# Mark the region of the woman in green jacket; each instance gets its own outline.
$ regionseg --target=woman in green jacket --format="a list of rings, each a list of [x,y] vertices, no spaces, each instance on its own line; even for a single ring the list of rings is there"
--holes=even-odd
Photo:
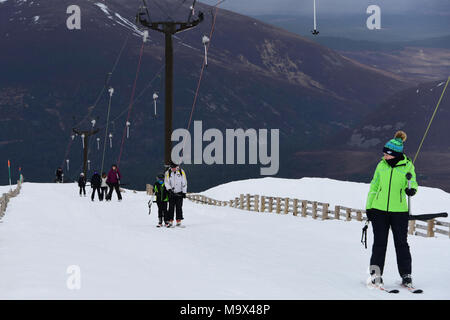
[[[376,286],[382,286],[383,283],[382,278],[384,267],[389,231],[389,229],[392,229],[397,259],[398,270],[402,280],[402,285],[408,287],[412,287],[411,270],[412,261],[409,246],[407,240],[407,236],[409,216],[407,196],[415,196],[418,186],[414,166],[412,162],[403,152],[403,144],[406,140],[407,136],[405,132],[399,131],[395,134],[394,138],[386,143],[383,149],[384,156],[377,166],[371,183],[366,205],[366,210],[368,218],[372,223],[374,238],[370,263],[371,267],[372,283]],[[408,187],[408,181],[406,176],[409,172],[412,176],[411,181],[411,188]]]

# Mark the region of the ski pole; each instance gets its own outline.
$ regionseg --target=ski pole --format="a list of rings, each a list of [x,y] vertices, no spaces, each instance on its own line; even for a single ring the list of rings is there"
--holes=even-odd
[[[409,171],[406,175],[406,177],[408,181],[408,189],[411,189],[411,183],[412,175]],[[410,216],[411,214],[411,198],[408,194],[408,212]]]
[[[448,213],[444,212],[440,213],[429,214],[415,215],[410,215],[409,219],[410,221],[413,220],[427,221],[433,219],[441,217],[445,217],[444,218],[448,217]]]

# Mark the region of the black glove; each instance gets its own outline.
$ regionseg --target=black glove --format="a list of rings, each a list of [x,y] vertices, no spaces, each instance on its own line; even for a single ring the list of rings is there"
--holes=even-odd
[[[186,198],[186,193],[182,193],[182,197],[185,198]]]
[[[405,192],[408,196],[414,196],[416,194],[417,190],[412,188],[407,188],[406,187]]]

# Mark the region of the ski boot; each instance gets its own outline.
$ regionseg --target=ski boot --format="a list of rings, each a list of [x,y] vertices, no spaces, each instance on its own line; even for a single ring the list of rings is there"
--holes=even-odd
[[[181,220],[176,220],[176,226],[179,227],[181,226]]]
[[[157,228],[161,228],[163,224],[162,219],[159,219],[159,221],[157,227]]]
[[[384,290],[384,283],[382,277],[378,275],[371,275],[371,283],[370,285],[374,288]]]
[[[412,278],[410,274],[405,274],[407,275],[402,275],[402,286],[406,288],[410,288],[408,289],[414,288],[412,282]]]

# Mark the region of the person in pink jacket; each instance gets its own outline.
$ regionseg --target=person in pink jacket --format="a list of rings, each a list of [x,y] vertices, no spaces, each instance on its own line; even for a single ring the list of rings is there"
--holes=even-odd
[[[114,190],[116,191],[119,202],[120,200],[121,202],[122,198],[120,190],[120,185],[121,175],[117,166],[114,163],[111,168],[109,172],[107,177],[107,181],[106,181],[109,187],[109,191],[107,196],[106,197],[106,201],[110,201],[112,198],[112,194]]]

